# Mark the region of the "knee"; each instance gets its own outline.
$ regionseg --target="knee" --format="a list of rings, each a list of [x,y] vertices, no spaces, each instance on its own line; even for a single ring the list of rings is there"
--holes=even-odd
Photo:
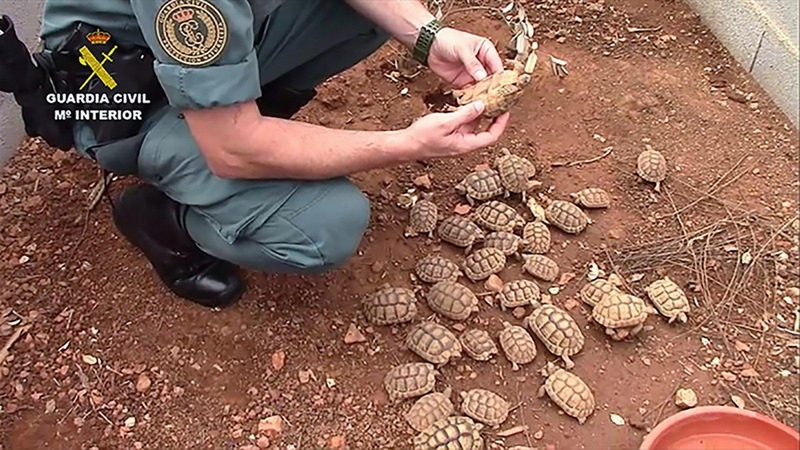
[[[319,210],[311,213],[318,218],[318,225],[324,229],[314,230],[309,230],[308,234],[313,238],[318,237],[315,244],[320,256],[317,267],[309,267],[310,270],[324,270],[342,265],[356,252],[369,222],[370,214],[370,206],[369,201],[359,189],[348,181],[330,190],[324,201],[319,203]]]

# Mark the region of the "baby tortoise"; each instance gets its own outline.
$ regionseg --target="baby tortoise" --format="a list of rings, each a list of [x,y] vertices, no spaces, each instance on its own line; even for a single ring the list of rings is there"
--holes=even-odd
[[[656,313],[653,309],[646,305],[642,299],[625,293],[607,296],[594,307],[592,313],[592,318],[601,325],[606,328],[606,333],[614,340],[618,341],[637,334],[642,330],[645,322],[649,313]]]
[[[598,188],[590,187],[569,195],[574,203],[585,208],[606,208],[610,206],[611,201],[611,197],[605,190]]]
[[[656,192],[660,192],[660,186],[666,177],[667,169],[667,164],[664,155],[648,146],[648,148],[640,154],[637,160],[637,174],[643,179],[651,183],[655,183],[655,188]]]
[[[477,207],[473,215],[473,219],[477,225],[486,229],[493,231],[503,231],[512,232],[517,228],[524,226],[525,222],[523,218],[512,206],[500,201],[492,200]]]
[[[523,229],[522,238],[528,244],[524,248],[525,252],[536,254],[545,254],[549,252],[551,241],[551,235],[549,229],[544,223],[537,220],[533,222],[526,224]]]
[[[503,186],[502,181],[498,173],[490,168],[473,172],[466,176],[463,181],[457,184],[455,188],[458,193],[465,195],[467,200],[470,205],[474,205],[475,200],[484,201],[505,194],[506,190]]]
[[[512,364],[512,370],[518,370],[520,364],[526,364],[532,362],[535,358],[537,354],[536,346],[530,334],[523,328],[519,326],[513,325],[507,322],[503,322],[504,329],[500,332],[499,337],[500,346],[503,350],[507,358]]]
[[[418,432],[421,432],[437,421],[450,416],[456,411],[450,399],[452,391],[449,387],[442,393],[434,392],[421,397],[410,409],[405,415],[405,418],[412,428]]]
[[[415,266],[415,272],[420,279],[427,283],[436,283],[442,281],[456,281],[463,274],[456,263],[441,255],[429,255],[419,260]]]
[[[496,296],[502,311],[509,309],[531,305],[535,308],[540,307],[541,293],[537,284],[530,280],[521,279],[507,283],[503,286],[502,291]]]
[[[474,312],[479,311],[477,298],[471,290],[462,284],[454,282],[440,282],[432,286],[427,296],[428,305],[433,311],[446,317],[452,320],[461,321],[466,319]]]
[[[406,346],[412,351],[427,361],[440,367],[446,364],[449,360],[461,357],[462,348],[460,342],[452,332],[445,327],[433,322],[422,322],[411,330],[408,335],[406,341]]]
[[[395,367],[388,372],[384,379],[384,386],[387,392],[390,402],[395,403],[400,400],[421,396],[432,391],[435,385],[435,378],[439,373],[431,363],[406,363]]]
[[[585,285],[580,291],[580,298],[587,304],[593,307],[598,303],[608,296],[622,293],[615,285],[603,279],[598,278]]]
[[[383,284],[380,289],[369,296],[363,303],[364,312],[367,320],[376,325],[388,325],[409,322],[415,318],[417,314],[416,298],[414,292],[406,288],[392,287],[387,284]]]
[[[506,61],[505,69],[466,87],[451,91],[460,107],[479,100],[485,104],[484,117],[494,118],[501,115],[515,105],[521,97],[525,88],[531,81],[530,73],[525,73],[525,63],[518,61]]]
[[[497,354],[498,350],[489,333],[483,330],[475,329],[470,329],[463,332],[459,338],[463,349],[466,354],[477,361],[487,361]]]
[[[475,251],[466,258],[464,265],[463,271],[466,276],[473,281],[482,280],[502,271],[506,264],[506,257],[502,251],[493,247],[486,247]]]
[[[516,255],[519,258],[521,258],[521,251],[524,247],[528,246],[528,242],[519,236],[510,232],[502,231],[497,231],[487,235],[483,244],[485,248],[493,247],[499,250],[506,256]]]
[[[553,305],[543,305],[533,311],[527,319],[528,325],[534,333],[544,344],[548,351],[562,358],[567,369],[573,368],[575,364],[570,358],[581,350],[584,344],[584,337],[577,323],[567,312]]]
[[[424,198],[416,202],[409,211],[409,224],[406,230],[406,236],[413,237],[423,234],[428,234],[429,237],[433,237],[438,219],[438,208],[435,203],[431,201],[432,194],[425,194]]]
[[[424,430],[413,439],[414,450],[482,450],[484,447],[484,441],[479,432],[484,428],[482,424],[476,423],[470,418],[462,416],[450,416],[437,421]]]
[[[668,318],[670,323],[679,320],[682,324],[688,321],[688,314],[690,311],[690,304],[683,290],[666,275],[663,279],[655,281],[646,288],[646,293],[661,314]]]
[[[559,269],[556,262],[544,255],[522,255],[525,262],[523,266],[524,270],[536,277],[548,282],[553,282],[559,274]]]
[[[506,400],[496,393],[482,389],[473,389],[466,392],[461,392],[462,403],[461,410],[463,413],[475,420],[494,428],[498,427],[507,420],[510,406]]]
[[[543,376],[547,377],[544,383],[540,388],[538,392],[538,397],[543,397],[546,393],[551,399],[557,405],[569,415],[577,419],[579,424],[583,424],[586,420],[593,412],[596,405],[594,396],[588,386],[579,377],[556,366],[552,362],[548,362],[542,372]]]
[[[559,200],[552,200],[545,211],[547,222],[567,233],[574,234],[578,234],[583,231],[590,222],[588,216],[576,205],[572,203]]]
[[[525,202],[529,191],[542,184],[532,179],[536,173],[535,166],[527,159],[510,153],[509,149],[503,148],[501,156],[495,160],[494,167],[498,172],[506,190],[506,196],[511,193],[518,193],[522,195],[522,201]]]
[[[444,241],[456,246],[465,248],[465,252],[469,253],[476,242],[481,241],[485,238],[483,231],[473,222],[466,218],[460,216],[454,215],[443,220],[438,229],[439,237]]]

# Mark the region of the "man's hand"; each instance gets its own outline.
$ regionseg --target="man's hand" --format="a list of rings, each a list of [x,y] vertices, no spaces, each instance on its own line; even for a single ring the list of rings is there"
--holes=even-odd
[[[413,153],[410,159],[424,159],[450,157],[469,153],[486,147],[495,143],[506,128],[509,118],[508,113],[499,116],[489,127],[486,131],[478,132],[477,128],[480,116],[484,110],[486,105],[479,101],[463,106],[454,112],[446,113],[433,113],[419,119],[403,132],[410,143],[409,148]]]
[[[437,33],[429,54],[428,63],[430,69],[444,80],[457,88],[483,79],[488,75],[501,71],[503,67],[502,61],[495,47],[488,39],[450,28],[444,28]]]

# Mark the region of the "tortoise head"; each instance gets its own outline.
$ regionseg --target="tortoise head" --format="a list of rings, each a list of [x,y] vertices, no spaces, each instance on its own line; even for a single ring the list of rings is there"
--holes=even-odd
[[[460,194],[464,195],[467,191],[466,183],[464,181],[460,181],[455,187],[455,190]]]
[[[544,377],[548,377],[553,374],[558,370],[558,368],[553,362],[549,361],[542,369],[542,372],[541,372]]]

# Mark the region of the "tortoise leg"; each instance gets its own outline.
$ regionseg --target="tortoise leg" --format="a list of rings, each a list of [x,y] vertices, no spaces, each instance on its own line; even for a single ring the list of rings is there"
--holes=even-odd
[[[577,419],[580,425],[584,424],[586,420],[586,418],[584,417],[581,417],[577,418]]]
[[[672,324],[677,318],[676,316],[673,316],[669,318],[668,323],[668,324]]]
[[[429,238],[434,238],[434,230],[431,230],[428,234]]]
[[[474,206],[475,205],[475,201],[471,196],[467,195],[466,197],[467,201],[470,206]]]
[[[546,394],[546,388],[544,384],[538,389],[537,397],[539,397],[540,398],[545,396]]]
[[[469,254],[471,252],[473,245],[474,244],[471,244],[466,247],[465,248],[464,252],[465,254]]]
[[[625,339],[630,335],[630,331],[627,329],[617,329],[614,336],[612,336],[612,339],[619,341],[621,341]]]
[[[521,193],[522,201],[524,204],[527,200],[527,195],[526,191],[523,190]]]
[[[641,323],[637,325],[630,330],[630,335],[632,336],[637,334],[640,332],[641,332],[644,327],[644,323]]]
[[[659,181],[660,182],[656,182],[655,187],[655,191],[660,193],[661,192],[660,185],[661,187],[661,182]]]
[[[607,327],[606,326],[605,333],[610,336],[614,336],[616,333],[616,332],[613,328]]]
[[[518,371],[520,368],[518,364],[514,362],[511,362],[512,366],[512,370],[514,371]]]
[[[565,363],[565,368],[568,370],[574,368],[575,364],[568,355],[562,355],[561,357],[562,359]]]
[[[684,324],[688,322],[688,317],[686,313],[685,312],[681,312],[679,315],[679,321]]]

